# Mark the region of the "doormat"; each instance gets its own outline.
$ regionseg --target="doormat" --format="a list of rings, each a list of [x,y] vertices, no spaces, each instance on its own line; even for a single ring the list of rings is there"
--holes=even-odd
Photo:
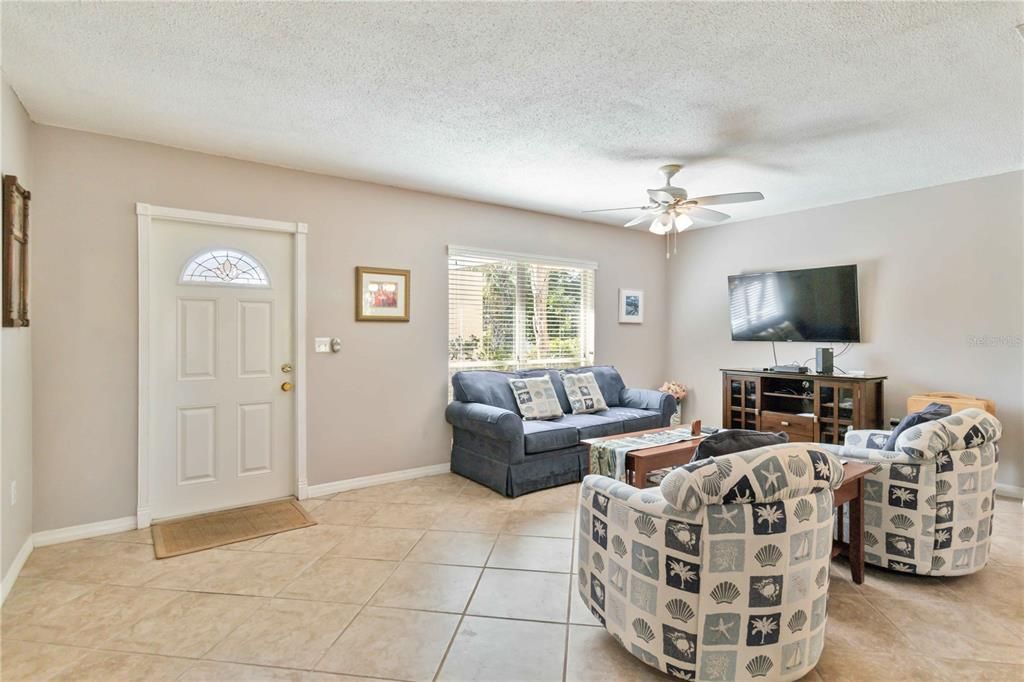
[[[316,525],[315,521],[295,499],[271,502],[240,508],[204,514],[151,525],[156,559],[172,557],[296,529]]]

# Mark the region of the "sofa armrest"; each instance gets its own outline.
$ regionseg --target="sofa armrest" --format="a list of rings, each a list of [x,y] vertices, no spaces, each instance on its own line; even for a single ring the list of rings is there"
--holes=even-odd
[[[862,429],[860,430],[848,430],[845,434],[844,441],[844,445],[857,448],[878,449],[885,443],[892,431],[877,430],[875,429]]]
[[[650,389],[626,388],[621,395],[621,406],[636,409],[656,410],[661,413],[666,426],[677,409],[676,401],[670,394]]]
[[[522,419],[514,412],[501,408],[479,403],[452,402],[447,406],[445,414],[446,420],[454,427],[468,430],[491,439],[508,442],[517,442],[522,446],[524,435]]]
[[[922,458],[900,452],[888,451],[877,449],[857,447],[818,444],[818,446],[831,452],[841,459],[875,463],[882,465],[889,464],[923,464]]]

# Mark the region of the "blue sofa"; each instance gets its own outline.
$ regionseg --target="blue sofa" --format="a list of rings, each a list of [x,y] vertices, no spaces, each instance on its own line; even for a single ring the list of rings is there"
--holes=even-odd
[[[451,470],[510,497],[581,480],[589,470],[588,449],[580,440],[667,426],[676,408],[675,400],[668,394],[652,390],[627,388],[617,370],[609,365],[561,370],[566,373],[593,372],[609,409],[591,414],[572,414],[560,370],[544,369],[516,372],[475,371],[457,372],[452,378],[454,401],[446,408],[446,419],[453,427]],[[552,420],[523,420],[508,381],[512,378],[545,376],[550,376],[565,416]]]

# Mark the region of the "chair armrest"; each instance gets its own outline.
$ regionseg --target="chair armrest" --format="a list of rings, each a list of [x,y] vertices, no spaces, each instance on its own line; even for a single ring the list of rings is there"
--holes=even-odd
[[[819,445],[841,459],[852,460],[882,464],[902,464],[906,463],[913,464],[923,464],[922,458],[900,452],[887,451],[878,449],[845,446]]]
[[[850,430],[845,433],[844,441],[844,445],[857,448],[876,449],[880,449],[884,444],[890,435],[891,431],[878,430],[874,429],[862,429],[860,430]]]
[[[522,451],[524,433],[522,419],[512,411],[480,403],[456,402],[449,403],[445,413],[446,420],[454,427],[470,431],[491,439],[513,443],[518,442]]]
[[[676,410],[676,401],[670,394],[650,389],[626,388],[621,395],[621,406],[635,409],[658,410],[665,419],[667,423]]]

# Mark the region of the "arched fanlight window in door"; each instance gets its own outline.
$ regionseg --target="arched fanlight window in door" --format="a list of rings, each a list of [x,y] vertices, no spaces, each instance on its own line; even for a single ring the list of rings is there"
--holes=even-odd
[[[182,272],[180,283],[215,285],[237,285],[255,287],[270,287],[269,277],[263,266],[252,256],[233,249],[215,249],[201,253],[188,260]]]

